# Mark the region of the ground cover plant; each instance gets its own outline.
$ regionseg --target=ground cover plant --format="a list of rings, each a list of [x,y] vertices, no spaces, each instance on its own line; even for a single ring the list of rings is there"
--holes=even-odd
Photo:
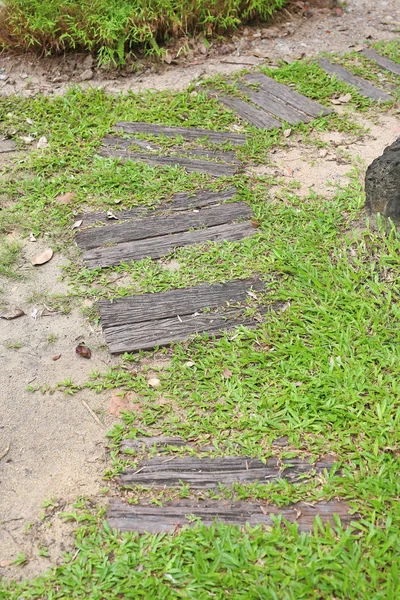
[[[158,374],[162,386],[151,390],[138,366],[141,355],[125,355],[118,366],[93,375],[82,387],[69,380],[58,384],[68,394],[80,389],[133,391],[140,395],[143,411],[139,418],[131,412],[109,434],[111,456],[105,496],[121,493],[111,478],[125,463],[136,465],[142,454],[119,455],[119,441],[141,435],[181,435],[187,439],[215,444],[211,455],[241,454],[257,457],[308,457],[311,461],[326,453],[336,456],[336,469],[298,484],[279,482],[214,490],[213,498],[252,499],[284,505],[297,501],[315,502],[321,499],[341,498],[348,501],[355,520],[348,529],[315,523],[314,532],[306,534],[278,520],[274,528],[239,528],[223,525],[180,530],[170,535],[119,534],[104,524],[104,510],[80,499],[74,512],[63,517],[78,522],[76,547],[57,568],[29,583],[1,581],[0,598],[6,600],[26,599],[203,598],[321,599],[398,598],[400,593],[399,424],[399,357],[400,240],[396,231],[371,231],[360,218],[364,200],[360,165],[354,156],[348,158],[349,184],[337,188],[333,199],[312,192],[301,198],[296,182],[249,171],[213,182],[200,174],[187,175],[181,168],[161,169],[95,156],[101,140],[117,120],[143,120],[173,125],[190,125],[222,130],[243,130],[251,140],[237,153],[249,165],[266,162],[272,149],[283,148],[287,140],[281,131],[263,132],[241,124],[234,115],[194,86],[183,92],[111,96],[97,90],[84,92],[77,88],[58,98],[0,98],[5,133],[13,132],[14,138],[47,136],[49,146],[17,161],[6,180],[4,192],[11,204],[0,215],[0,234],[18,229],[21,236],[49,234],[55,248],[71,258],[65,273],[72,285],[71,301],[174,289],[202,282],[220,282],[258,274],[267,284],[266,302],[279,308],[253,331],[243,329],[215,341],[201,336],[160,352],[172,362]],[[256,236],[246,240],[179,249],[174,253],[180,271],[164,270],[161,263],[147,260],[102,270],[83,270],[73,246],[70,226],[81,209],[125,208],[154,204],[176,192],[234,183],[241,198],[252,206],[259,227]],[[299,62],[268,73],[280,81],[294,83],[300,91],[329,106],[329,98],[348,92],[350,88],[327,76],[313,63]],[[351,119],[353,109],[375,116],[371,104],[353,91],[344,115],[330,115],[292,128],[291,136],[322,147],[317,132],[342,131],[362,135],[362,129]],[[127,500],[134,503],[143,499],[159,505],[174,497],[191,497],[192,491],[183,486],[172,492],[124,491]],[[288,447],[276,450],[271,441],[283,435],[288,437]],[[56,196],[74,191],[70,204],[59,204]],[[109,283],[124,274],[122,287]],[[185,455],[199,451],[185,448],[180,452]],[[20,556],[21,565],[30,557]]]
[[[58,52],[73,49],[99,52],[100,62],[124,64],[126,53],[137,48],[162,54],[158,44],[179,35],[198,34],[208,35],[227,32],[252,19],[267,20],[278,9],[284,5],[285,0],[222,0],[217,3],[211,0],[96,0],[92,1],[40,0],[7,0],[1,9],[0,44],[8,48],[37,49],[43,52]]]

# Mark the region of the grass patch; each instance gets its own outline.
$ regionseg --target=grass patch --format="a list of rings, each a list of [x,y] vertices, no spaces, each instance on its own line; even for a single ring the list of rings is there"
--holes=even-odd
[[[32,48],[45,52],[62,52],[68,50],[96,51],[101,63],[125,64],[128,53],[141,48],[148,53],[163,54],[158,44],[181,35],[198,34],[209,36],[215,33],[223,33],[236,28],[241,24],[254,19],[268,20],[274,12],[285,4],[285,0],[222,0],[217,3],[211,0],[107,0],[81,1],[73,0],[6,0],[4,7],[0,9],[0,44],[7,48],[16,48],[24,50]]]
[[[19,279],[20,275],[15,271],[15,266],[18,261],[20,257],[21,248],[20,244],[16,241],[9,241],[4,237],[0,239],[0,276],[1,276],[13,279]]]

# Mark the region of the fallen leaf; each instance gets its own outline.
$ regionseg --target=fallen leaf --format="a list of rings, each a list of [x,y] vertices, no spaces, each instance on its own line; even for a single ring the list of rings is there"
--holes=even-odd
[[[157,377],[152,377],[154,378],[150,378],[148,381],[149,386],[154,387],[152,388],[157,388],[161,386],[161,382],[160,381]]]
[[[287,138],[291,135],[292,129],[285,129],[283,133],[286,138]]]
[[[91,351],[82,341],[76,348],[76,353],[81,356],[87,359],[90,359],[92,355]]]
[[[115,204],[120,204],[121,203],[121,199],[117,199],[115,200],[114,201]]]
[[[12,561],[10,560],[4,560],[0,562],[0,567],[7,567],[11,565],[12,563]]]
[[[222,376],[225,379],[227,379],[231,377],[232,376],[232,372],[227,368],[224,368]]]
[[[34,121],[32,119],[28,118],[26,120],[27,124],[32,125],[34,124]]]
[[[38,313],[39,312],[37,308],[33,308],[31,312],[31,317],[35,320],[37,319]]]
[[[58,195],[55,199],[58,203],[63,204],[68,204],[75,198],[76,194],[75,192],[66,192],[68,193]]]
[[[0,316],[0,318],[7,320],[12,320],[25,316],[26,313],[22,310],[17,308],[12,311],[13,312],[7,313],[5,313]]]
[[[191,367],[195,365],[196,364],[192,361],[186,361],[188,362],[184,363],[184,366]]]
[[[53,251],[50,247],[42,253],[38,255],[32,260],[32,264],[35,266],[41,265],[46,263],[52,259],[53,255]]]
[[[55,361],[59,360],[61,358],[61,354],[57,355],[56,355],[52,357],[52,360]]]
[[[352,95],[349,93],[346,94],[339,97],[339,102],[343,103],[347,103],[352,99]]]
[[[34,141],[34,137],[33,137],[29,135],[21,138],[24,143],[26,144],[30,144]]]
[[[46,149],[49,145],[46,137],[45,136],[41,136],[43,137],[40,137],[37,143],[37,149]]]
[[[119,418],[123,411],[130,411],[138,413],[142,413],[142,405],[136,401],[140,398],[135,392],[128,392],[128,393],[123,390],[114,390],[111,397],[109,409],[109,413]]]
[[[297,381],[296,383],[295,381],[295,386],[298,387],[299,387],[304,384],[302,383],[304,382]]]
[[[36,242],[36,238],[33,233],[30,233],[29,240],[32,242]]]
[[[110,210],[108,210],[107,213],[107,218],[109,219],[113,219],[118,220],[118,217]]]
[[[79,220],[75,222],[74,223],[71,228],[72,230],[75,229],[79,228],[82,225],[83,221],[84,220]]]
[[[163,61],[167,63],[167,64],[171,64],[173,59],[173,58],[169,52],[168,52],[164,55],[163,60]]]
[[[259,228],[260,226],[260,221],[259,221],[256,219],[251,219],[252,226],[255,228]]]
[[[255,293],[250,290],[246,292],[248,293],[247,294],[251,297],[257,300],[258,298],[258,297]]]

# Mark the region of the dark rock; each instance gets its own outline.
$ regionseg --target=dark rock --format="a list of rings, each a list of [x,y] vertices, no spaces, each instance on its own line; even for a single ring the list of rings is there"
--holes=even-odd
[[[396,226],[400,226],[400,137],[393,144],[385,149],[382,155],[373,161],[367,170],[365,183],[366,197],[366,202],[365,206],[369,215],[373,218],[379,214],[392,220]]]

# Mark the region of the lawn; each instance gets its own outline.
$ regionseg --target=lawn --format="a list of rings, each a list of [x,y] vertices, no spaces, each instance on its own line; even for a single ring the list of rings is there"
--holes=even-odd
[[[148,53],[163,54],[158,44],[181,36],[201,34],[206,37],[215,34],[222,34],[235,29],[241,24],[255,19],[268,20],[274,12],[285,4],[284,0],[181,0],[6,0],[0,11],[0,44],[7,48],[34,49],[45,53],[50,52],[60,53],[66,50],[83,50],[97,53],[101,63],[124,64],[126,56],[131,51],[144,49]]]
[[[242,174],[212,182],[203,174],[187,174],[179,168],[158,169],[132,162],[123,163],[95,155],[101,140],[117,120],[143,120],[172,125],[184,125],[226,130],[239,123],[232,113],[194,87],[179,93],[163,92],[107,96],[103,91],[72,89],[64,97],[24,99],[20,97],[0,99],[4,130],[18,139],[22,136],[48,137],[49,148],[34,151],[8,173],[4,193],[14,204],[0,213],[0,235],[16,229],[24,236],[49,232],[51,246],[71,259],[65,271],[72,288],[70,301],[80,304],[84,299],[112,298],[257,275],[267,283],[266,301],[283,307],[252,331],[244,329],[218,340],[201,337],[159,352],[172,361],[159,375],[162,387],[150,390],[143,371],[131,375],[141,355],[124,354],[118,366],[92,376],[82,388],[135,390],[144,399],[141,417],[126,412],[124,422],[108,433],[111,450],[104,497],[117,492],[112,478],[126,463],[136,465],[138,457],[117,454],[120,440],[141,435],[177,435],[216,445],[212,455],[240,454],[255,457],[308,455],[313,459],[329,452],[336,456],[337,469],[296,485],[283,480],[265,485],[238,486],[213,492],[213,498],[254,499],[278,504],[336,498],[347,500],[356,518],[347,530],[337,521],[335,526],[324,526],[316,520],[313,533],[300,533],[295,526],[277,521],[273,528],[239,528],[223,525],[180,530],[170,535],[141,535],[111,531],[104,521],[104,510],[78,498],[75,512],[64,517],[78,523],[76,549],[64,558],[63,564],[28,583],[1,582],[1,600],[152,598],[307,600],[360,598],[394,600],[400,597],[399,409],[400,309],[400,240],[397,232],[371,231],[364,221],[356,234],[364,202],[362,172],[356,159],[349,166],[351,183],[336,190],[334,200],[312,193],[301,199],[295,179],[289,183],[271,175]],[[162,269],[159,263],[146,260],[109,269],[83,270],[69,232],[74,214],[84,207],[113,209],[153,204],[177,192],[234,184],[241,198],[252,206],[259,226],[257,234],[247,240],[180,249],[173,256],[180,264],[179,272]],[[315,64],[302,61],[267,73],[284,82],[290,80],[306,95],[328,105],[330,95],[349,91],[348,87],[325,76]],[[237,152],[247,163],[265,163],[271,150],[286,144],[281,130],[265,132],[245,125],[250,141]],[[315,133],[325,131],[361,131],[349,114],[327,116],[292,128],[292,134],[311,144]],[[191,496],[192,491],[182,487],[174,492],[134,490],[129,495],[131,503],[146,499],[159,505],[171,498]],[[348,106],[373,116],[376,108],[353,92]],[[60,206],[55,197],[65,192],[76,192],[72,204]],[[272,440],[287,435],[290,449],[273,449]],[[68,394],[83,389],[66,380],[57,386]],[[121,273],[128,277],[126,286],[108,285]],[[280,189],[273,199],[271,187]]]

